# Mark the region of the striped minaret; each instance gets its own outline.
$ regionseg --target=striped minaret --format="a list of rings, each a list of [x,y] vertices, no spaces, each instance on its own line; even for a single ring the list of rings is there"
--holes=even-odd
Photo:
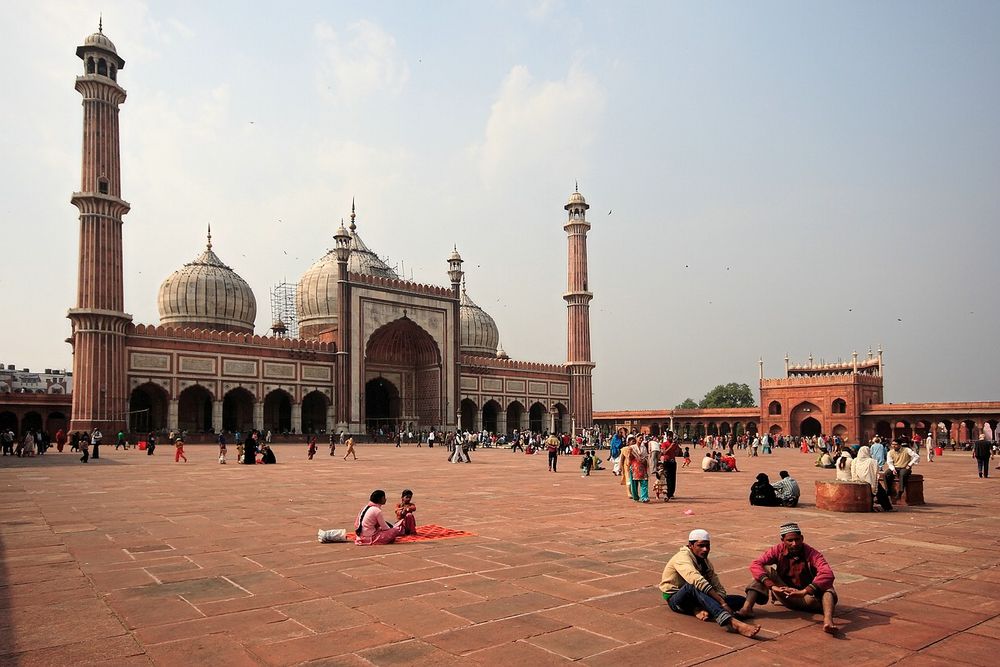
[[[78,287],[77,305],[68,312],[72,327],[74,385],[72,395],[71,430],[99,428],[108,435],[126,427],[128,401],[124,344],[126,329],[132,318],[123,311],[122,218],[131,208],[120,196],[119,105],[125,101],[126,91],[117,84],[117,74],[125,65],[99,24],[99,31],[87,37],[75,54],[83,61],[84,73],[76,78],[75,88],[83,97],[83,139],[81,189],[72,196],[72,203],[79,209],[80,231]]]
[[[591,227],[585,216],[589,206],[577,187],[564,207],[569,214],[564,228],[568,236],[568,288],[564,296],[568,310],[568,341],[566,365],[570,374],[570,412],[575,429],[590,428],[593,422],[592,371],[595,366],[591,359],[589,304],[594,295],[589,291],[588,276],[587,234]]]

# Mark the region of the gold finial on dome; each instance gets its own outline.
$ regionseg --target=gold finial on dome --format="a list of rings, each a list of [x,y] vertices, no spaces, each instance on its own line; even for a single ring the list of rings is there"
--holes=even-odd
[[[99,13],[99,33],[103,34],[103,15],[102,13],[103,12]]]
[[[212,248],[212,241],[211,226],[209,222],[208,224],[207,237],[207,250],[211,250]]]
[[[350,224],[349,228],[352,233],[356,231],[356,223],[355,221],[356,217],[355,206],[355,201],[352,196],[352,204],[350,218]]]

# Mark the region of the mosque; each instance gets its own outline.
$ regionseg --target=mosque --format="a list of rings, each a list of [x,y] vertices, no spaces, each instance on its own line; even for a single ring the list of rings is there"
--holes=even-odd
[[[577,190],[568,197],[563,225],[568,237],[567,360],[561,363],[535,363],[510,359],[501,347],[497,324],[467,293],[459,250],[443,253],[442,270],[449,277],[446,285],[421,284],[402,278],[362,241],[353,202],[349,226],[335,230],[332,247],[300,277],[295,295],[299,337],[283,336],[284,322],[275,322],[270,337],[253,333],[258,301],[246,281],[224,262],[209,230],[204,250],[164,280],[158,294],[159,324],[140,324],[124,311],[122,247],[123,218],[131,209],[120,191],[119,109],[127,97],[117,78],[126,63],[101,28],[75,50],[84,67],[74,86],[83,98],[83,151],[81,188],[71,198],[79,210],[80,244],[77,304],[67,314],[72,323],[73,383],[70,429],[101,428],[104,432],[182,429],[196,433],[247,431],[253,427],[291,433],[362,432],[384,426],[414,429],[484,429],[501,432],[519,429],[568,431],[592,426],[591,362],[587,263],[588,203]]]
[[[447,285],[426,285],[403,279],[363,242],[353,204],[348,228],[341,224],[333,236],[333,246],[302,275],[296,290],[297,337],[283,335],[286,323],[274,321],[269,337],[253,333],[258,301],[246,281],[220,259],[209,232],[204,250],[164,280],[158,293],[159,324],[136,324],[123,308],[122,220],[131,207],[120,191],[119,109],[127,97],[117,78],[125,63],[101,28],[75,50],[84,67],[74,86],[83,98],[83,151],[81,188],[70,199],[81,212],[77,304],[71,310],[73,360],[71,406],[68,385],[52,382],[29,393],[12,393],[15,381],[0,382],[0,426],[20,434],[30,427],[53,432],[68,425],[73,431],[98,427],[105,432],[183,429],[196,434],[259,428],[293,433],[365,432],[377,427],[486,429],[493,432],[630,428],[656,433],[669,429],[687,436],[752,432],[793,435],[833,434],[851,441],[931,432],[940,440],[999,439],[1000,402],[894,403],[884,401],[882,351],[844,363],[785,364],[785,377],[767,378],[760,360],[760,408],[629,410],[593,413],[589,305],[593,295],[588,285],[586,199],[576,190],[565,203],[563,228],[568,237],[567,359],[559,364],[515,361],[504,353],[495,321],[467,295],[461,254],[455,249],[441,262]]]

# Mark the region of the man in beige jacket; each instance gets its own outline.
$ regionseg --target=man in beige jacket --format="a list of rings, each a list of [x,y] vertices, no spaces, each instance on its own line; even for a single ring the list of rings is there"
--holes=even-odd
[[[664,568],[659,587],[665,600],[674,612],[695,616],[702,620],[712,619],[730,632],[736,632],[748,638],[754,637],[761,630],[760,626],[747,624],[736,618],[733,609],[741,609],[746,599],[742,596],[728,595],[708,558],[710,550],[710,537],[708,531],[697,529],[690,532],[687,545],[682,547],[668,562]]]

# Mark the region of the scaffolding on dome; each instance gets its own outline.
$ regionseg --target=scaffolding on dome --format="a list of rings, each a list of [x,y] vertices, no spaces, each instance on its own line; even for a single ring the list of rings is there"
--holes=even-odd
[[[272,289],[271,298],[272,325],[271,327],[272,335],[278,337],[299,338],[299,330],[296,306],[296,287],[295,283],[281,282]]]

